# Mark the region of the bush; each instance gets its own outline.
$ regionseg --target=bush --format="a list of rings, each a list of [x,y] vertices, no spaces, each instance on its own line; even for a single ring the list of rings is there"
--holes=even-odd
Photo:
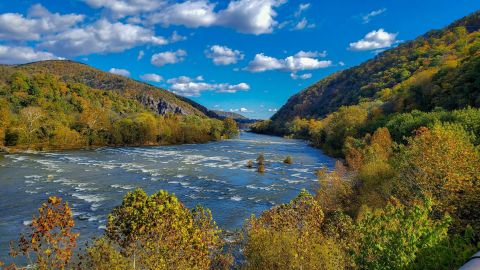
[[[426,205],[417,204],[410,208],[397,204],[390,204],[384,209],[365,213],[364,217],[359,221],[356,229],[359,235],[358,248],[354,253],[354,259],[359,269],[406,269],[413,264],[421,253],[436,246],[446,239],[448,229],[451,219],[447,217],[438,221],[432,220],[429,216],[431,212],[431,206],[427,201]]]
[[[245,269],[343,269],[343,255],[341,250],[333,240],[325,237],[321,233],[321,227],[323,220],[323,213],[320,206],[314,198],[307,191],[302,191],[300,195],[288,204],[277,206],[265,212],[258,218],[252,216],[247,223],[246,228],[246,242],[244,252],[246,259]]]
[[[133,269],[163,269],[167,268],[182,269],[209,269],[215,261],[222,257],[223,242],[220,237],[220,232],[212,218],[210,210],[200,207],[190,210],[181,204],[175,196],[169,194],[165,191],[159,191],[149,197],[143,190],[139,189],[127,194],[124,198],[122,205],[115,208],[109,216],[106,231],[106,235],[111,242],[131,263]]]
[[[287,156],[284,160],[283,162],[286,164],[293,164],[293,160],[291,156]]]

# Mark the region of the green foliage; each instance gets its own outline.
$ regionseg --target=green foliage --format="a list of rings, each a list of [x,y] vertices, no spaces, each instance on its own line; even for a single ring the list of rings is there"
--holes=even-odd
[[[127,194],[124,199],[121,206],[116,207],[109,216],[106,235],[113,245],[119,249],[121,254],[132,263],[132,269],[163,269],[167,268],[182,269],[209,269],[212,264],[221,255],[223,243],[219,236],[219,231],[212,219],[211,212],[207,209],[200,207],[190,210],[182,205],[174,195],[170,195],[165,191],[159,191],[149,197],[141,188]],[[109,252],[110,256],[117,256]]]
[[[114,248],[114,244],[106,238],[102,237],[94,241],[93,246],[87,246],[86,253],[80,257],[79,268],[82,269],[110,270],[126,270],[131,269],[130,267],[131,265],[128,259],[121,254],[118,250]]]
[[[265,212],[258,218],[252,216],[248,222],[246,228],[247,240],[244,253],[247,260],[245,268],[248,269],[343,269],[343,255],[341,250],[333,240],[325,237],[321,233],[320,229],[323,221],[323,213],[319,204],[308,192],[302,191],[299,196],[288,204],[277,206]]]
[[[421,36],[416,39],[381,53],[375,58],[360,65],[333,74],[323,79],[290,98],[286,104],[273,116],[271,126],[275,132],[285,133],[289,131],[286,122],[293,122],[295,117],[306,118],[322,118],[344,106],[348,106],[359,103],[363,100],[370,100],[379,99],[387,103],[385,109],[390,112],[398,112],[416,109],[431,110],[437,107],[442,107],[450,110],[470,106],[480,107],[480,89],[479,85],[480,59],[478,52],[480,45],[480,36],[477,29],[471,30],[469,25],[455,23],[439,31],[432,31]],[[465,22],[478,17],[478,12],[459,20]]]
[[[454,217],[455,227],[463,229],[469,223],[476,229],[480,228],[480,217],[477,210],[480,200],[480,188],[477,184],[480,180],[480,156],[478,152],[470,141],[468,135],[461,126],[448,124],[444,125],[436,124],[430,129],[425,128],[418,130],[416,136],[408,139],[408,146],[402,147],[397,159],[400,179],[404,180],[402,184],[408,186],[402,197],[410,197],[420,196],[432,198],[436,209],[441,214],[448,212]]]
[[[367,212],[363,218],[358,222],[356,230],[358,230],[359,236],[358,248],[354,256],[358,269],[407,269],[414,263],[421,252],[436,246],[446,239],[450,218],[445,218],[437,221],[433,220],[429,217],[431,210],[429,203],[425,205],[415,205],[409,209],[403,206],[390,204],[384,209],[373,212]]]
[[[223,121],[224,128],[223,135],[224,133],[227,138],[232,138],[238,135],[239,134],[239,130],[237,124],[235,120],[231,118],[225,118]]]
[[[186,116],[169,114],[160,116],[151,111],[140,103],[123,92],[93,89],[77,82],[65,82],[50,73],[43,71],[39,73],[27,69],[30,73],[19,71],[11,72],[15,68],[1,67],[5,72],[0,78],[5,77],[5,85],[0,92],[0,145],[21,149],[65,149],[113,145],[153,145],[191,143],[200,143],[234,136],[238,130],[236,123],[229,120],[222,121],[204,117],[199,114]]]

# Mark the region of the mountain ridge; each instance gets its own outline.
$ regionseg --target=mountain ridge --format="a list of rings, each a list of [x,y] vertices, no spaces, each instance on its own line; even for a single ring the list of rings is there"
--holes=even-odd
[[[453,73],[452,69],[461,68],[467,63],[478,62],[478,48],[480,40],[477,36],[480,28],[480,11],[477,11],[452,23],[443,29],[429,31],[413,40],[400,44],[396,47],[382,52],[375,57],[356,66],[340,71],[331,74],[289,98],[287,102],[271,118],[277,130],[282,128],[282,124],[292,120],[296,117],[307,118],[321,118],[335,111],[342,106],[347,106],[357,104],[363,100],[381,99],[391,105],[393,98],[401,96],[401,91],[408,92],[402,84],[413,78],[420,76],[423,71],[432,73],[422,75],[435,79],[441,76],[448,76],[439,72]],[[479,95],[474,95],[474,100],[455,105],[430,104],[451,109],[463,107],[468,105],[476,107],[480,106],[480,100]],[[399,109],[383,106],[383,111],[399,111]],[[390,97],[385,97],[385,89],[390,89]],[[422,108],[421,104],[416,104],[409,109]],[[461,47],[461,42],[465,42],[466,51]]]
[[[173,113],[186,114],[184,115],[192,114],[200,116],[217,117],[217,115],[202,105],[189,99],[175,94],[165,89],[151,85],[147,83],[130,78],[103,71],[84,63],[70,60],[47,60],[15,65],[0,65],[4,67],[9,67],[16,70],[22,70],[28,73],[49,73],[58,76],[63,82],[75,82],[84,84],[94,89],[116,91],[127,97],[135,99],[153,111],[159,114]]]

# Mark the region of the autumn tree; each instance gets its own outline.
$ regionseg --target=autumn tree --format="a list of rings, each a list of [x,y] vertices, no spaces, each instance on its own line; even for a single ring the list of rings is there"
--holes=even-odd
[[[324,214],[316,199],[303,189],[299,196],[287,204],[277,206],[262,213],[260,217],[252,216],[248,221],[245,228],[246,236],[246,241],[244,249],[244,253],[246,258],[245,269],[343,269],[343,255],[342,251],[333,240],[323,236],[321,230]]]
[[[408,187],[405,197],[412,192],[418,196],[432,198],[435,207],[438,211],[437,215],[441,215],[446,212],[450,213],[456,222],[460,221],[462,229],[467,224],[473,222],[476,228],[480,228],[480,218],[478,211],[480,188],[479,184],[480,178],[480,157],[478,152],[469,140],[469,135],[459,125],[444,125],[436,124],[432,129],[422,128],[417,131],[416,136],[408,140],[408,145],[402,148],[401,153],[398,158],[400,178]]]
[[[45,114],[41,108],[37,107],[26,107],[20,111],[20,116],[21,120],[24,125],[23,129],[24,133],[24,139],[28,145],[29,145],[35,141],[37,137],[37,133],[39,130],[41,125],[41,121]]]
[[[235,120],[231,118],[225,118],[223,121],[224,128],[223,135],[224,133],[227,138],[232,138],[238,135],[239,133],[239,131],[238,126]]]
[[[75,224],[72,214],[72,210],[67,203],[62,203],[62,198],[50,197],[47,202],[42,204],[38,211],[38,216],[34,216],[26,234],[22,235],[17,243],[11,243],[11,256],[15,258],[20,255],[24,256],[27,258],[30,265],[34,265],[39,269],[64,269],[69,262],[72,256],[73,250],[76,246],[76,240],[79,234],[72,231]]]
[[[216,259],[222,256],[222,241],[219,236],[220,232],[213,220],[210,211],[201,207],[190,210],[180,203],[175,196],[169,194],[165,191],[159,191],[149,197],[143,190],[139,189],[129,193],[125,196],[121,205],[115,208],[109,216],[106,232],[107,238],[118,248],[122,255],[130,261],[131,269],[209,269]]]
[[[424,251],[433,248],[447,238],[447,232],[451,219],[447,217],[439,220],[433,220],[430,216],[431,210],[431,204],[416,204],[409,208],[394,201],[383,209],[365,213],[363,217],[357,224],[355,229],[359,236],[358,243],[358,247],[353,254],[358,269],[406,269],[416,261],[417,257]]]

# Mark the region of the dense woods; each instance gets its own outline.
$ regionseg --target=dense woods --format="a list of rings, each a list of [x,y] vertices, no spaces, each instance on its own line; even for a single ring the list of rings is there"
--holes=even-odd
[[[479,83],[480,61],[479,51],[480,47],[480,12],[476,12],[441,30],[430,31],[414,40],[401,44],[397,47],[380,53],[373,59],[352,68],[335,73],[325,78],[290,98],[286,104],[272,117],[274,132],[279,133],[286,133],[284,123],[292,120],[296,117],[311,119],[316,118],[323,118],[336,111],[343,106],[348,106],[370,101],[375,103],[377,113],[387,114],[417,110],[429,111],[439,107],[450,110],[467,107],[480,107],[480,87]]]
[[[150,110],[136,100],[125,96],[121,93],[114,91],[93,89],[81,83],[64,82],[57,77],[49,73],[30,74],[20,71],[13,73],[0,83],[0,146],[16,149],[32,149],[36,150],[55,149],[66,149],[101,146],[138,145],[156,145],[190,143],[200,143],[235,136],[238,129],[235,122],[230,119],[226,119],[222,121],[198,115],[185,115],[170,113],[161,116]]]
[[[295,269],[456,269],[480,248],[480,189],[480,115],[479,60],[480,38],[478,30],[480,13],[476,12],[442,30],[432,32],[380,54],[376,58],[358,66],[332,75],[292,97],[282,109],[269,120],[258,122],[252,126],[252,130],[259,133],[275,134],[307,140],[327,153],[342,158],[333,172],[318,170],[319,190],[315,196],[300,195],[297,200],[310,200],[308,206],[283,205],[266,212],[259,218],[253,218],[248,230],[255,245],[246,249],[247,260],[254,268],[287,269],[284,259],[293,263],[298,256],[303,258]],[[279,239],[285,236],[285,225],[291,234],[287,238],[298,239],[299,246],[279,245]],[[254,251],[259,245],[279,247],[270,253]],[[327,243],[330,251],[319,261],[315,260],[322,254],[322,245]],[[310,239],[317,237],[318,241],[302,242],[301,233],[308,233]],[[313,213],[322,221],[303,220]],[[316,231],[310,232],[309,225],[314,223]],[[285,259],[292,253],[292,259]]]

